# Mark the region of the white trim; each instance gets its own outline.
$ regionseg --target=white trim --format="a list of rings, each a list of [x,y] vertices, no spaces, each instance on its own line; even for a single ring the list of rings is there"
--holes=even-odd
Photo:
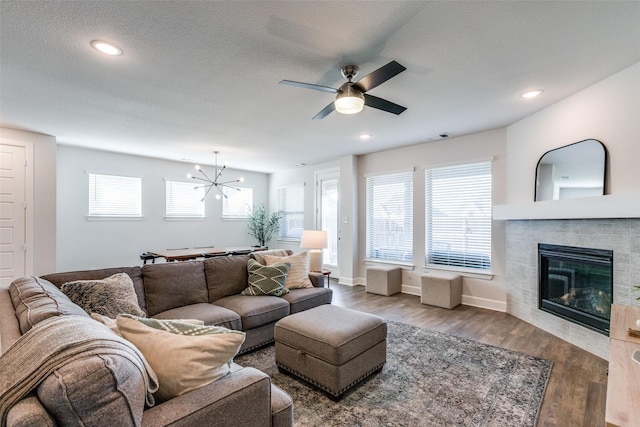
[[[409,285],[402,284],[402,290],[401,292],[406,294],[418,296],[420,297],[421,295],[421,287],[417,286]]]
[[[454,272],[459,274],[464,277],[487,280],[492,280],[494,275],[491,271],[475,270],[469,269],[465,269],[458,267],[448,266],[442,265],[430,265],[430,264],[422,267],[424,273],[428,273],[432,270],[439,271],[445,271]]]
[[[410,167],[412,168],[403,169],[388,171],[384,171],[372,173],[368,173],[363,175],[363,178],[373,177],[378,176],[385,175],[389,175],[409,172],[414,173],[416,172],[416,167]]]
[[[483,298],[466,295],[462,295],[462,304],[476,307],[488,309],[496,311],[505,312],[507,311],[507,305],[505,301],[494,300]]]
[[[395,265],[406,270],[410,270],[413,271],[415,267],[413,262],[404,262],[392,260],[388,260],[371,258],[367,258],[363,261],[365,265],[373,265],[382,264]]]
[[[440,168],[447,167],[469,164],[487,162],[493,162],[496,160],[496,156],[490,156],[488,157],[484,157],[476,159],[470,159],[470,160],[455,162],[441,163],[420,167],[424,170]]]
[[[100,216],[92,215],[86,215],[85,218],[89,221],[142,221],[144,217],[142,216],[110,216],[104,215]]]

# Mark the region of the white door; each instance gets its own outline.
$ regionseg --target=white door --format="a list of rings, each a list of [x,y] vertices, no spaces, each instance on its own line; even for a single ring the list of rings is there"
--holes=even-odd
[[[316,172],[317,206],[316,227],[327,232],[328,247],[323,250],[323,264],[332,271],[331,276],[339,277],[338,255],[339,225],[338,221],[339,193],[339,174],[338,170]]]
[[[26,194],[25,190],[26,184],[26,147],[0,144],[0,286],[7,287],[15,279],[26,275]]]

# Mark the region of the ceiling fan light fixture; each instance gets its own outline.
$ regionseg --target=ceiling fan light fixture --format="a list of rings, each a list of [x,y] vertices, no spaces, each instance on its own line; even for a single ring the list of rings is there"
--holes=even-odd
[[[343,114],[356,114],[363,110],[365,102],[363,93],[352,87],[353,83],[348,82],[341,87],[334,103],[336,111]]]

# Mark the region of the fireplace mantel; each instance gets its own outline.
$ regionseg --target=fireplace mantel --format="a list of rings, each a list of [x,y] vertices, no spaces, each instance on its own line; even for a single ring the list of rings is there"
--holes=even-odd
[[[594,219],[617,218],[640,218],[640,192],[626,193],[574,199],[533,202],[518,203],[503,205],[494,205],[493,210],[493,220],[525,220],[548,219]]]

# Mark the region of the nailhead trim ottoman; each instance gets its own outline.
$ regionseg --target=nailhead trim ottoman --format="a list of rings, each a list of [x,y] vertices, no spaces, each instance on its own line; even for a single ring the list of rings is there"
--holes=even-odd
[[[275,344],[276,362],[280,371],[294,375],[325,391],[334,400],[339,400],[345,392],[370,375],[381,370],[386,361],[386,347],[387,325],[385,320],[378,316],[327,304],[288,316],[278,321],[275,326]]]

